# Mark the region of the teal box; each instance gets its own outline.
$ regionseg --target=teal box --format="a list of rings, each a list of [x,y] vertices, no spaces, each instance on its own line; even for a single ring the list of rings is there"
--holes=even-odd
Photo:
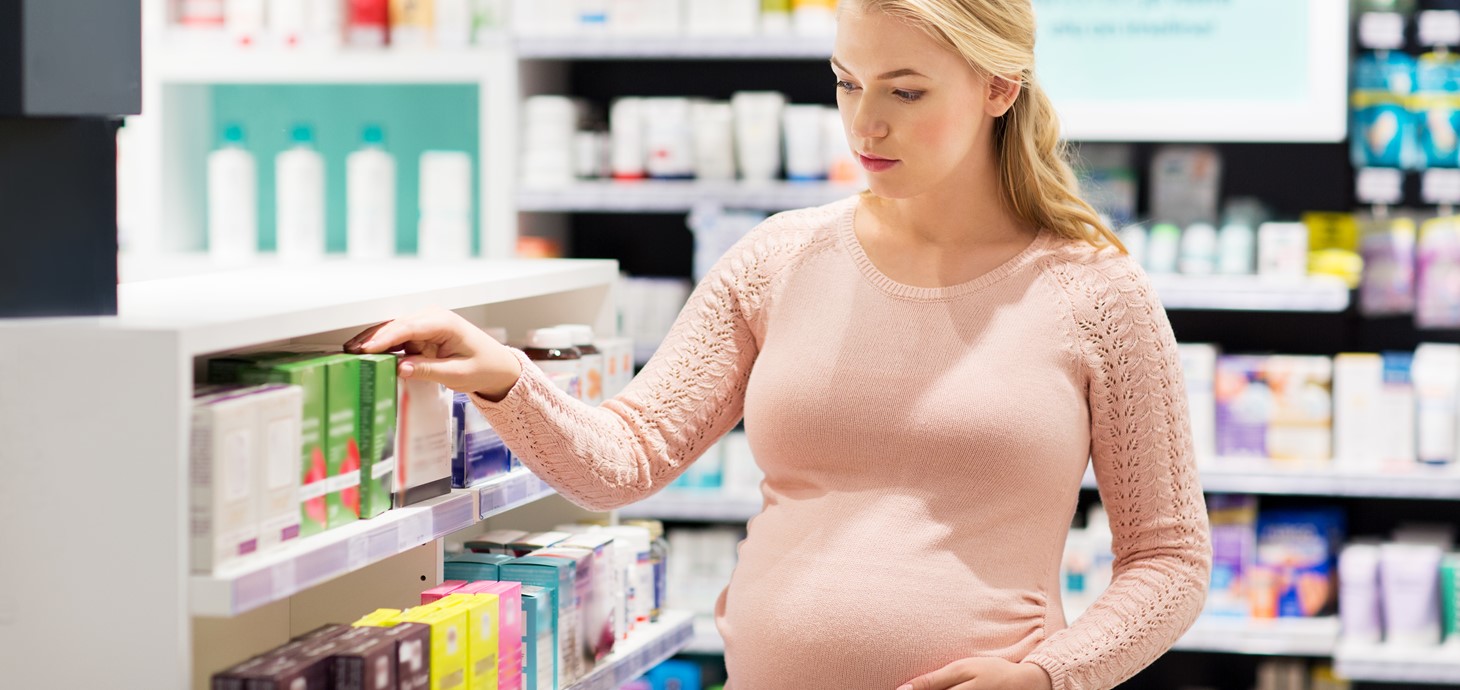
[[[460,580],[469,582],[482,581],[497,581],[501,579],[499,569],[502,564],[512,562],[514,557],[497,554],[473,553],[455,554],[446,558],[444,565],[445,580]]]
[[[566,559],[528,556],[515,559],[499,566],[499,580],[520,582],[525,586],[537,586],[548,590],[552,609],[557,622],[555,626],[557,638],[555,672],[565,683],[577,682],[582,671],[573,663],[578,657],[574,644],[578,614],[574,605],[574,564]]]
[[[550,590],[542,587],[525,585],[520,589],[525,624],[523,629],[524,665],[523,673],[525,690],[556,690],[558,686],[557,665],[557,620]]]

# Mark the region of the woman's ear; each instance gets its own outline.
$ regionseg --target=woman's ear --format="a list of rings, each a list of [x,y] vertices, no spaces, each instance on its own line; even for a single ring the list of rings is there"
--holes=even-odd
[[[998,118],[1006,114],[1016,101],[1022,89],[1021,82],[1016,78],[995,75],[988,78],[987,96],[985,106],[986,111],[991,117]]]

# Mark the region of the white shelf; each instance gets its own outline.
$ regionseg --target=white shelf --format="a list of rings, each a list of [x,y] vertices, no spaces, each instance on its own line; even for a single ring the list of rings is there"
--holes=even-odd
[[[567,686],[566,690],[617,690],[625,684],[641,677],[654,667],[682,651],[695,635],[694,616],[688,612],[666,611],[661,615],[660,620],[633,634],[630,639],[620,644],[611,655],[598,663],[588,676],[576,683]]]
[[[1341,279],[1331,276],[1316,275],[1301,279],[1277,279],[1252,276],[1195,276],[1152,274],[1150,279],[1166,309],[1301,312],[1342,312],[1349,307],[1350,291]]]
[[[859,193],[863,188],[844,184],[777,182],[758,184],[727,182],[665,181],[618,182],[607,181],[577,182],[560,188],[525,189],[518,193],[518,210],[526,212],[608,212],[631,213],[684,213],[701,203],[714,203],[728,208],[770,211],[779,211],[823,205]]]
[[[1341,677],[1353,681],[1379,683],[1414,683],[1460,685],[1460,644],[1452,643],[1433,649],[1392,648],[1382,645],[1358,645],[1341,642],[1335,654],[1335,671]]]
[[[1333,617],[1305,619],[1293,618],[1262,620],[1234,618],[1203,617],[1177,643],[1173,649],[1183,651],[1227,653],[1250,655],[1330,657],[1336,649],[1339,631],[1339,621]]]
[[[373,262],[330,260],[311,266],[274,264],[225,272],[126,283],[118,286],[119,316],[96,319],[58,319],[0,322],[0,330],[51,326],[89,330],[173,333],[180,339],[183,352],[192,357],[376,323],[436,306],[452,309],[505,302],[612,284],[618,277],[616,262],[608,260],[545,260],[432,262],[408,259]]]
[[[327,581],[464,529],[489,516],[500,514],[554,494],[548,486],[526,469],[407,508],[393,509],[373,519],[363,520],[301,540],[291,546],[220,570],[211,575],[191,575],[190,604],[192,615],[215,617],[234,616],[299,593]]]
[[[680,59],[829,59],[832,53],[833,37],[805,37],[789,35],[785,36],[744,36],[594,37],[575,36],[567,37],[525,37],[517,39],[516,51],[519,58],[535,59],[586,60]]]
[[[764,506],[760,497],[743,497],[729,496],[712,491],[667,490],[647,499],[620,509],[619,513],[621,517],[691,522],[745,522],[759,514]]]
[[[392,84],[438,84],[447,83],[478,84],[490,74],[486,50],[331,50],[237,49],[219,46],[193,48],[181,46],[169,46],[150,54],[148,69],[163,84],[302,84],[325,83]]]
[[[1460,500],[1460,473],[1451,468],[1434,468],[1417,465],[1408,473],[1364,472],[1323,467],[1285,466],[1271,462],[1232,458],[1220,459],[1199,469],[1203,490],[1213,493],[1331,496],[1408,499],[1447,499]],[[1083,482],[1084,488],[1093,489],[1097,487],[1093,471],[1087,470]]]

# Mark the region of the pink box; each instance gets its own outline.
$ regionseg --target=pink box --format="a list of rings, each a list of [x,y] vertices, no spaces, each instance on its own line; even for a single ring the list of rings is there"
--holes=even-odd
[[[456,594],[496,594],[499,598],[499,690],[521,690],[522,684],[521,667],[524,650],[523,645],[524,623],[521,596],[521,582],[476,581],[467,584],[452,592]]]
[[[436,587],[423,591],[421,595],[421,603],[424,605],[438,600],[456,591],[467,583],[461,580],[448,580]]]

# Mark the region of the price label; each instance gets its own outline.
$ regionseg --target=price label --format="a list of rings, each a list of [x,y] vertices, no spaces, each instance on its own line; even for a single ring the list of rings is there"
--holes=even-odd
[[[363,535],[350,538],[347,542],[347,569],[352,572],[361,569],[367,564],[368,560],[367,538]]]
[[[1460,205],[1460,170],[1454,169],[1429,169],[1422,175],[1421,194],[1425,203],[1444,205]]]
[[[419,510],[413,514],[403,519],[397,526],[398,546],[399,551],[403,552],[421,545],[431,540],[432,534],[432,516],[428,511]]]
[[[296,562],[292,559],[287,559],[273,566],[271,570],[273,597],[275,601],[281,600],[293,595],[297,591],[296,576]]]
[[[1428,10],[1420,13],[1418,25],[1418,41],[1425,46],[1460,46],[1460,11],[1450,10]]]
[[[1368,12],[1361,15],[1359,20],[1358,37],[1362,47],[1373,50],[1398,50],[1404,48],[1404,17],[1398,13],[1390,12]]]
[[[1365,168],[1358,171],[1356,182],[1356,195],[1361,203],[1393,205],[1401,203],[1403,198],[1403,172],[1397,169],[1383,168]]]

